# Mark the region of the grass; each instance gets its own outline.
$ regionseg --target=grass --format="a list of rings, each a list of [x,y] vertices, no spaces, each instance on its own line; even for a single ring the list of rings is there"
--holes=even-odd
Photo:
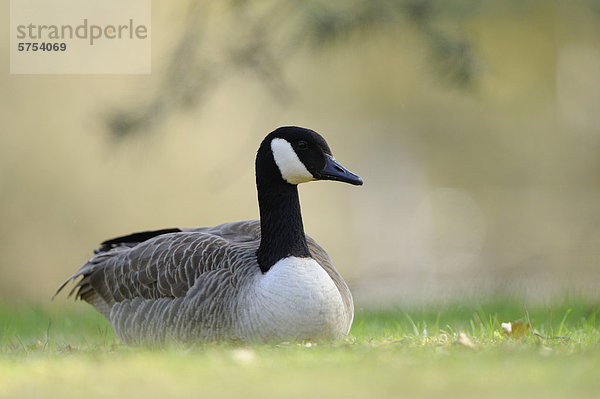
[[[600,331],[597,321],[600,305],[581,301],[566,300],[550,307],[538,306],[527,308],[517,301],[495,301],[401,308],[384,311],[358,311],[350,336],[345,341],[334,343],[291,343],[245,346],[212,343],[190,348],[176,346],[166,349],[129,348],[119,342],[108,323],[87,305],[66,306],[61,309],[36,306],[0,306],[0,398],[58,397],[62,398],[125,397],[161,398],[168,397],[319,398],[408,397],[558,398],[562,397],[597,398],[600,391]],[[501,323],[522,319],[511,336],[504,333]]]

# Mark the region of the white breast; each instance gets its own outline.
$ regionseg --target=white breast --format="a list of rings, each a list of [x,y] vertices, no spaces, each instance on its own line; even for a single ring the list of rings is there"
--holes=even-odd
[[[245,313],[243,330],[250,336],[275,339],[294,339],[339,338],[346,334],[347,321],[342,298],[336,286],[324,269],[312,258],[287,257],[279,261],[265,274],[257,274],[250,290],[246,296],[247,306]]]

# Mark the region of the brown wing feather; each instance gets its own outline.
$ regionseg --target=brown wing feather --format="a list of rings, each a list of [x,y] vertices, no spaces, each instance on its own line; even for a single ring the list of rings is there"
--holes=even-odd
[[[223,255],[231,244],[257,249],[260,237],[252,221],[225,224],[221,234],[219,226],[208,228],[186,229],[182,232],[160,235],[131,247],[117,247],[94,256],[85,263],[80,270],[66,281],[59,289],[57,293],[69,282],[81,276],[84,276],[71,293],[77,291],[77,297],[86,300],[93,290],[109,304],[139,297],[147,299],[154,299],[164,297],[184,297],[199,276],[210,270],[230,267]],[[236,235],[235,230],[242,231],[242,235]]]

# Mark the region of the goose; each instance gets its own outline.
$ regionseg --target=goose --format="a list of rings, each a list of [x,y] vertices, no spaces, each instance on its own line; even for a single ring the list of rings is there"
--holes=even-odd
[[[172,228],[136,233],[104,241],[87,262],[57,289],[55,296],[70,282],[81,277],[69,294],[90,304],[110,321],[119,339],[129,345],[146,344],[163,345],[169,342],[190,342],[225,341],[264,342],[288,340],[336,340],[348,335],[353,320],[354,308],[351,292],[324,249],[304,232],[297,184],[317,180],[332,180],[362,186],[363,180],[337,162],[324,138],[313,130],[294,126],[284,126],[268,134],[257,151],[255,167],[260,219],[225,223],[214,227]]]

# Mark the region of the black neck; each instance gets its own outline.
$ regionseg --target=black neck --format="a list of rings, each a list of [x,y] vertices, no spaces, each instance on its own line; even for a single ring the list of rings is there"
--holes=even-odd
[[[258,262],[262,272],[266,273],[277,261],[288,256],[305,257],[311,257],[306,241],[303,226],[297,186],[282,182],[273,184],[263,184],[259,182],[257,186],[260,211],[261,233],[261,241],[257,254]]]

